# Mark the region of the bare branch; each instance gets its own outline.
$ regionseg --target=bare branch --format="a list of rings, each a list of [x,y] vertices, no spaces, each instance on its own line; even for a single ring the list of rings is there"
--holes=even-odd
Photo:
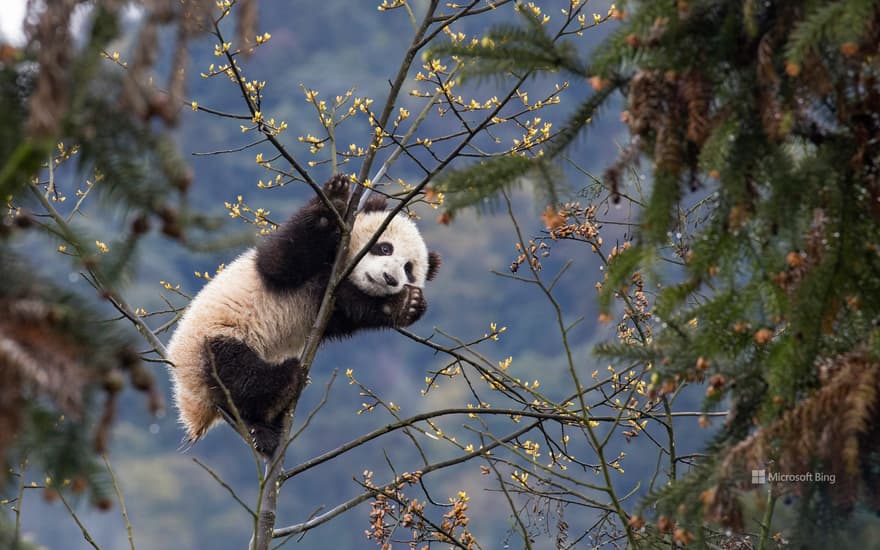
[[[335,507],[327,512],[306,522],[278,529],[273,532],[273,537],[281,537],[306,531],[325,523],[372,497],[375,491],[368,491]],[[535,428],[542,421],[539,420],[501,438],[496,443],[491,443],[483,448],[456,458],[431,464],[420,471],[423,476],[428,473],[450,467],[470,460],[474,458],[485,454],[501,444],[511,440]],[[398,482],[394,481],[375,489],[379,491],[395,486]]]
[[[407,426],[411,426],[417,422],[434,418],[453,415],[498,415],[514,417],[518,416],[543,420],[551,420],[571,424],[578,424],[582,421],[579,416],[539,412],[527,410],[507,409],[451,408],[446,408],[419,414],[377,429],[351,441],[333,450],[306,461],[288,470],[284,470],[280,476],[282,482],[305,471],[330,460],[379,437]],[[601,422],[613,421],[615,417],[590,417],[590,420]]]
[[[115,474],[111,466],[106,454],[102,454],[102,458],[111,477],[111,480],[120,505],[120,509],[126,528],[129,543],[131,550],[135,550],[132,526],[129,518],[124,499]]]
[[[233,498],[242,508],[246,510],[251,517],[256,520],[257,516],[255,512],[239,497],[232,487],[209,467],[197,458],[193,456],[192,460],[201,467],[216,481],[225,489],[228,491]]]
[[[132,309],[125,301],[112,287],[100,273],[97,267],[87,269],[94,280],[107,295],[115,308],[135,325],[138,330],[162,358],[167,359],[167,351],[165,347],[155,334]],[[67,222],[59,213],[48,199],[34,186],[30,185],[28,187],[55,223],[61,236],[75,248],[80,257],[87,257],[87,252],[85,246]]]
[[[64,497],[63,493],[59,490],[57,494],[59,498],[67,510],[70,516],[72,517],[79,528],[84,539],[87,542],[96,550],[101,550],[101,549],[91,535],[74,510]]]

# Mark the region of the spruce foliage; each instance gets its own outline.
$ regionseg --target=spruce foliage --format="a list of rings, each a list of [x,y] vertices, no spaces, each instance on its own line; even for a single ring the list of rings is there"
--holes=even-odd
[[[610,165],[602,181],[613,198],[625,187],[625,168],[640,157],[653,161],[653,187],[642,214],[638,244],[613,260],[603,303],[635,269],[644,269],[674,247],[668,236],[680,231],[691,237],[679,256],[685,267],[680,284],[667,285],[656,299],[655,315],[666,325],[647,346],[607,345],[598,350],[619,360],[655,364],[659,379],[654,390],[709,380],[704,408],[731,407],[731,414],[716,435],[702,464],[646,501],[643,513],[663,515],[706,537],[703,526],[717,524],[744,530],[743,493],[754,489],[747,474],[754,468],[788,474],[819,471],[837,476],[832,496],[820,482],[773,486],[773,499],[786,492],[799,496],[802,544],[833,532],[839,518],[865,505],[877,511],[878,446],[880,339],[880,61],[880,4],[875,0],[745,0],[682,0],[617,3],[622,24],[584,64],[586,73],[606,84],[579,108],[593,113],[617,90],[626,98],[624,117],[633,137],[617,161]],[[495,44],[520,41],[516,47],[474,52],[474,74],[487,75],[489,61],[503,54],[533,55],[529,67],[574,72],[580,65],[567,50],[554,50],[530,25],[520,30],[491,36]],[[682,226],[682,212],[697,190],[706,198],[712,214],[695,229]],[[582,126],[580,112],[549,147],[543,161],[567,149]],[[516,60],[498,62],[499,73],[515,70]],[[499,178],[512,168],[499,161],[494,167]],[[493,180],[484,164],[477,181]],[[481,188],[491,194],[497,185]]]
[[[430,49],[428,57],[452,57],[462,62],[462,81],[493,76],[525,80],[544,72],[562,71],[577,78],[586,78],[587,73],[571,40],[565,36],[572,31],[563,29],[552,34],[543,24],[542,13],[519,5],[516,10],[521,24],[508,23],[493,26],[481,40],[440,42]],[[496,199],[528,178],[541,199],[551,203],[559,202],[562,182],[547,160],[561,153],[578,136],[610,92],[610,88],[581,105],[561,131],[557,132],[540,155],[530,156],[523,152],[482,161],[472,166],[448,171],[435,185],[436,189],[447,195],[444,218],[450,219],[459,210],[474,206],[480,209],[486,204],[493,205]]]
[[[65,2],[28,3],[24,47],[0,43],[0,190],[5,206],[0,225],[0,482],[7,489],[19,484],[26,469],[29,480],[45,478],[44,498],[57,498],[58,492],[83,493],[99,508],[112,506],[112,489],[101,455],[107,451],[120,393],[128,386],[148,395],[140,402],[155,413],[163,406],[151,372],[142,361],[133,336],[121,333],[107,319],[117,314],[107,304],[120,305],[115,290],[134,255],[136,242],[154,225],[168,236],[183,241],[187,220],[179,208],[192,176],[169,135],[183,104],[183,69],[187,62],[186,44],[205,24],[201,14],[209,14],[215,3],[204,0],[138,3],[142,17],[136,27],[124,31],[138,34],[129,52],[113,52],[124,29],[124,2],[74,0]],[[58,252],[73,257],[73,268],[98,292],[73,294],[64,280],[57,281],[40,268],[46,258],[27,248],[36,232],[59,241]],[[94,191],[104,208],[115,207],[128,226],[113,228],[112,250],[79,227],[74,218],[85,195]],[[76,208],[59,213],[64,191],[52,171],[66,161],[77,164],[77,177],[87,181],[88,193],[77,192]],[[158,67],[159,27],[177,31],[169,67]],[[19,534],[0,519],[0,540],[24,547]],[[74,37],[73,16],[79,8],[89,19],[84,36]]]

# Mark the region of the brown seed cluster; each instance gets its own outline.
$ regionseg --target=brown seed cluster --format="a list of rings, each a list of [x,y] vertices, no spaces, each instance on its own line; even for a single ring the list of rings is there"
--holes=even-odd
[[[518,253],[517,257],[511,264],[510,271],[516,273],[519,269],[521,265],[527,262],[530,267],[536,271],[540,271],[543,267],[539,258],[549,256],[549,246],[544,242],[537,244],[534,239],[530,239],[525,251],[520,243],[516,243],[515,247]]]
[[[805,250],[795,250],[788,252],[785,258],[785,269],[773,275],[773,281],[788,294],[792,294],[813,268],[821,262],[827,249],[828,233],[827,226],[829,222],[828,217],[822,209],[816,209],[813,213],[813,219],[810,227],[805,236]]]
[[[551,239],[556,240],[573,238],[595,243],[599,236],[599,225],[595,222],[596,205],[590,205],[584,209],[578,202],[564,204],[560,209],[554,211],[549,206],[543,217],[549,231]]]
[[[369,528],[364,532],[366,539],[376,541],[383,550],[391,550],[393,538],[394,542],[407,541],[412,549],[419,547],[426,549],[431,547],[432,543],[450,543],[458,547],[470,549],[476,547],[476,541],[467,528],[470,521],[467,515],[469,497],[463,492],[459,492],[456,498],[450,498],[450,509],[443,515],[439,524],[429,519],[426,515],[427,502],[409,498],[403,490],[420,482],[422,472],[405,473],[397,477],[394,482],[383,488],[376,487],[372,481],[373,473],[367,470],[364,474],[364,486],[375,491],[371,507]],[[397,528],[410,530],[408,535],[398,532]]]
[[[118,54],[112,58],[128,70],[121,101],[137,116],[145,120],[156,116],[171,124],[176,122],[183,98],[185,68],[189,60],[187,46],[190,39],[205,27],[205,14],[210,14],[215,6],[214,0],[183,0],[177,3],[164,0],[146,0],[139,3],[144,12],[143,24],[132,52],[134,56],[130,65],[118,61]],[[29,2],[25,28],[29,44],[37,53],[37,76],[35,89],[30,98],[29,118],[27,124],[28,134],[36,138],[47,138],[56,136],[69,108],[70,83],[78,65],[71,61],[76,49],[71,33],[73,13],[81,6],[98,4],[111,17],[120,18],[124,3],[113,0],[62,0],[48,3]],[[159,27],[176,24],[176,44],[171,56],[172,64],[167,81],[161,86],[154,85],[154,68],[159,56]],[[246,14],[253,11],[253,0],[249,0],[242,11]]]

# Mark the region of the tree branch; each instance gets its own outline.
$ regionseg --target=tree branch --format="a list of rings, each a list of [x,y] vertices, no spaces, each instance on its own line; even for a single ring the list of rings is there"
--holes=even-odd
[[[275,530],[272,537],[281,537],[304,532],[314,528],[332,519],[358,505],[370,499],[375,493],[397,485],[399,481],[393,481],[387,484],[353,498],[348,501],[337,506],[327,512],[308,521]],[[538,420],[482,448],[456,458],[432,464],[419,471],[422,476],[431,472],[439,470],[468,461],[476,457],[483,455],[502,444],[514,439],[533,429],[544,420]]]

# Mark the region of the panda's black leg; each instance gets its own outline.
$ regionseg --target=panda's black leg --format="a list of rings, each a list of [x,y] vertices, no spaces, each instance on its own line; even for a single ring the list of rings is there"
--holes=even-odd
[[[228,338],[216,338],[206,342],[206,375],[214,402],[225,419],[240,432],[244,429],[252,440],[257,450],[267,456],[272,454],[283,436],[281,432],[283,417],[288,405],[299,396],[306,382],[306,373],[295,358],[276,365],[266,363],[252,350],[240,341]]]
[[[279,414],[273,421],[269,422],[254,420],[237,419],[224,405],[218,405],[217,409],[225,421],[232,427],[248,442],[252,442],[255,449],[266,457],[273,455],[283,436],[283,414]]]
[[[257,270],[262,279],[271,290],[282,291],[295,289],[324,269],[329,273],[338,247],[340,232],[336,216],[321,199],[316,196],[275,231],[262,239],[257,248]],[[347,176],[336,175],[323,185],[323,192],[340,215],[344,214],[350,194],[350,183]]]

